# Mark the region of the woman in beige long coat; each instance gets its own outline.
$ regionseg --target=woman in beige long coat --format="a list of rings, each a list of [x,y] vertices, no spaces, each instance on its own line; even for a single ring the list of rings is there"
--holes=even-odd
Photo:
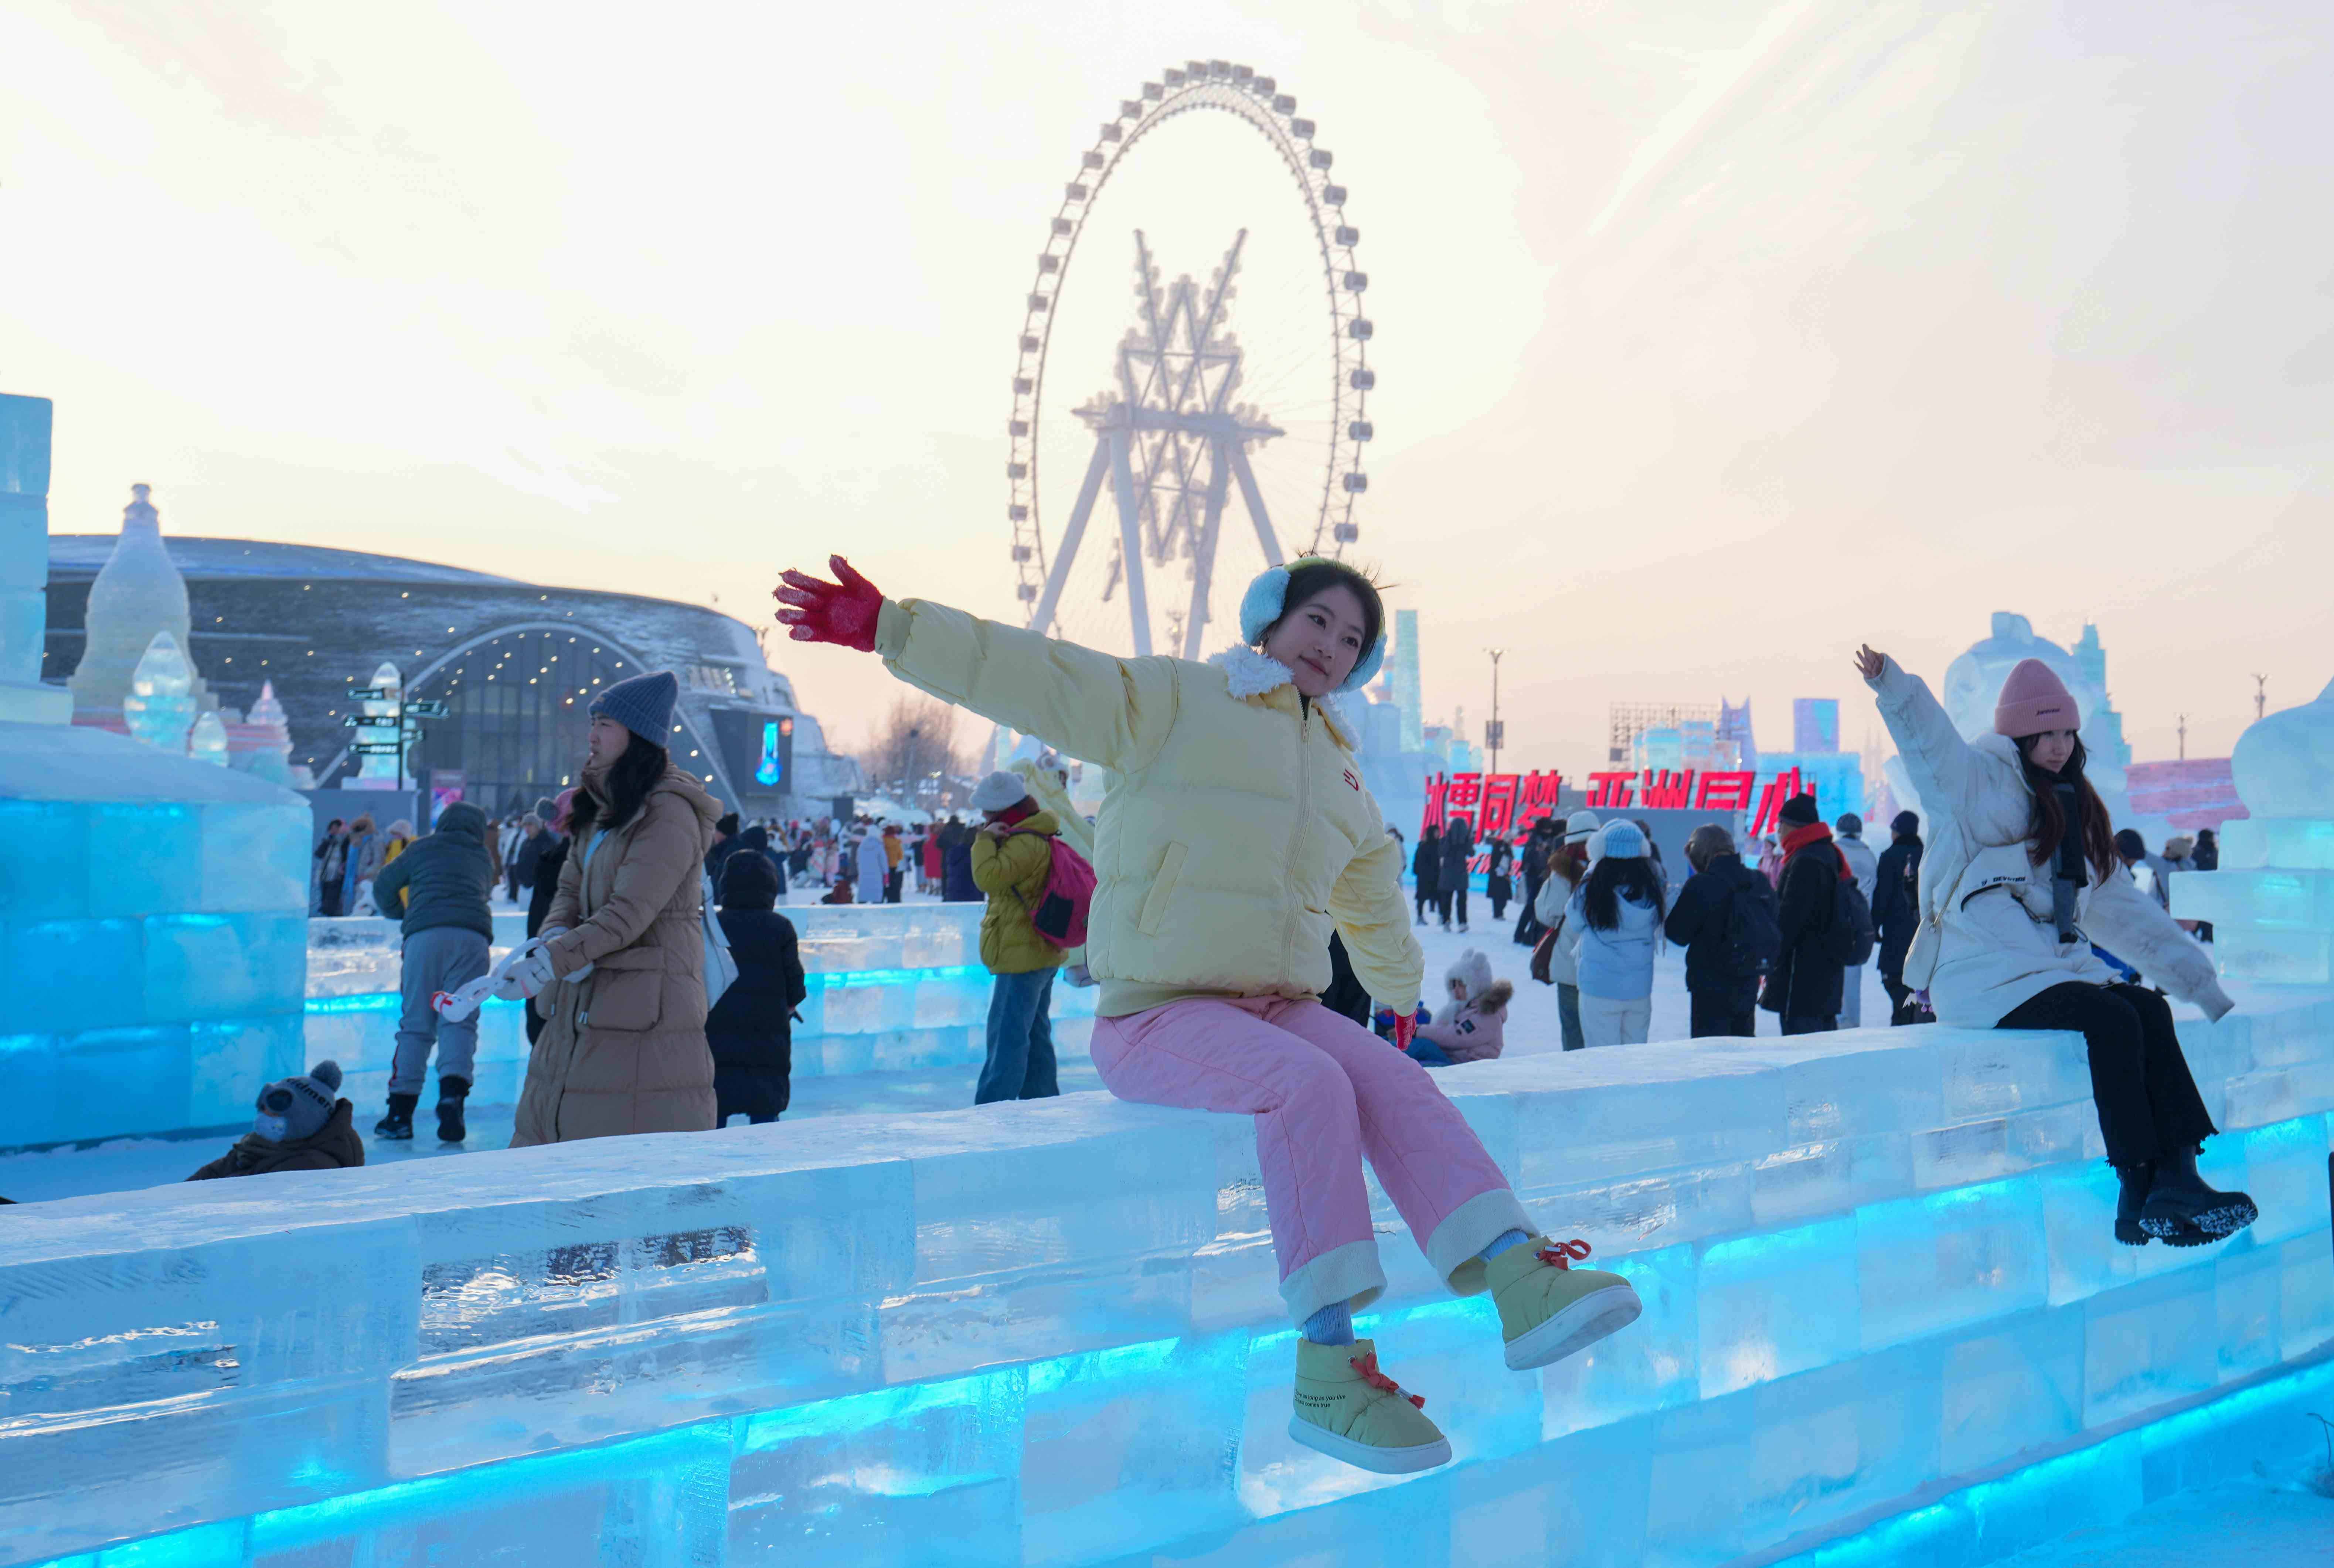
[[[644,1132],[711,1130],[716,1124],[714,1067],[705,1034],[701,867],[720,808],[692,775],[672,765],[661,738],[670,735],[678,683],[669,671],[618,682],[593,701],[590,754],[572,812],[573,843],[542,932],[549,942],[514,974],[547,1023],[534,1048],[517,1111],[513,1147]]]

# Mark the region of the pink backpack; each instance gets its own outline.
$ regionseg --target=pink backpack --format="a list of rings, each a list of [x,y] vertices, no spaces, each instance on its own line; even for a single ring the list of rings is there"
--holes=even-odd
[[[1038,937],[1050,945],[1064,949],[1079,948],[1086,942],[1091,903],[1095,885],[1095,875],[1089,862],[1058,836],[1047,836],[1050,859],[1047,879],[1035,908],[1022,900]]]

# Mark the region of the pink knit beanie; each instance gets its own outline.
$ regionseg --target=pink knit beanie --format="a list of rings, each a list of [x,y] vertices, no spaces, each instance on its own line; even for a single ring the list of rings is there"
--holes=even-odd
[[[2029,659],[2018,663],[2003,684],[1996,707],[1994,730],[2006,736],[2015,738],[2061,729],[2079,729],[2082,718],[2078,704],[2058,675],[2041,660]]]

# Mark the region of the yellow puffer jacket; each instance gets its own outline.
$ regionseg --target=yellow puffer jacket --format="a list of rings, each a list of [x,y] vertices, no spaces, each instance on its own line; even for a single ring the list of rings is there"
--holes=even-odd
[[[974,884],[989,897],[979,932],[981,963],[995,975],[1017,974],[1059,967],[1065,952],[1044,940],[1036,930],[1031,913],[1041,900],[1051,872],[1050,840],[1060,831],[1054,814],[1040,811],[1015,824],[1017,831],[1001,838],[984,830],[976,836],[969,851]]]
[[[1085,951],[1088,968],[1102,986],[1096,1013],[1117,1017],[1191,996],[1317,996],[1329,984],[1328,937],[1340,930],[1359,977],[1380,1004],[1406,1014],[1418,1001],[1423,965],[1400,885],[1401,852],[1362,781],[1347,733],[1324,704],[1307,713],[1285,668],[1249,649],[1235,649],[1206,664],[1163,657],[1122,659],[923,601],[884,602],[876,647],[893,673],[923,690],[1111,769],[1113,781],[1095,828],[1095,890]]]

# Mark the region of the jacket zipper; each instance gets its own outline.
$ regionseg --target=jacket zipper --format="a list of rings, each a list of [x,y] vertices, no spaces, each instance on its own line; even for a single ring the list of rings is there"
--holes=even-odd
[[[1309,802],[1309,711],[1301,707],[1297,799],[1297,823],[1290,851],[1289,869],[1291,886],[1289,909],[1285,921],[1284,958],[1279,971],[1284,975],[1292,975],[1298,897],[1294,887],[1301,863],[1301,852],[1308,825]]]

